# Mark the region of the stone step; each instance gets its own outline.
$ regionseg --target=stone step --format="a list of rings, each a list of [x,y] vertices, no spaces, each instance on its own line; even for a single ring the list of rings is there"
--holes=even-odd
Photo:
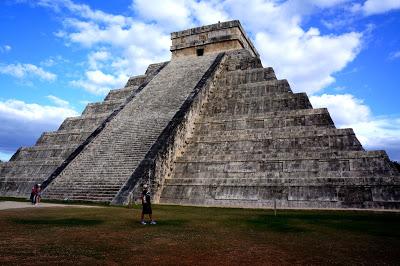
[[[32,180],[32,173],[36,173],[42,176],[46,175],[53,171],[62,162],[62,158],[53,159],[55,158],[50,158],[45,160],[41,159],[32,160],[28,161],[19,160],[15,161],[10,161],[4,164],[0,169],[0,178],[3,177],[15,178],[20,176],[21,177],[25,176],[28,180]]]
[[[94,103],[89,103],[84,110],[82,114],[86,116],[86,115],[101,114],[109,112],[111,112],[119,107],[125,101],[118,100],[116,101],[106,101]]]
[[[276,80],[276,77],[274,71],[271,67],[266,67],[268,68],[258,68],[243,70],[236,70],[227,72],[225,76],[218,80],[219,84],[222,85],[237,85],[241,84],[258,82],[268,80]]]
[[[16,197],[14,196],[30,198],[29,197],[32,189],[34,185],[40,183],[44,181],[45,180],[39,177],[32,177],[32,175],[30,179],[16,177],[8,178],[4,181],[4,180],[0,181],[0,192],[3,197],[9,196]]]
[[[256,90],[264,90],[267,92],[273,93],[277,93],[292,92],[292,91],[288,82],[285,78],[280,80],[276,79],[271,79],[269,80],[249,83],[243,84],[239,84],[235,86],[230,86],[222,87],[220,90],[222,91],[227,89],[230,91],[241,91],[245,90],[251,91]]]
[[[296,179],[303,178],[315,178],[319,177],[330,178],[335,178],[340,177],[342,178],[355,176],[356,177],[373,177],[377,175],[389,177],[394,176],[390,170],[381,170],[377,171],[369,170],[355,170],[353,171],[310,171],[288,172],[271,171],[257,172],[234,171],[226,172],[220,171],[186,172],[178,172],[174,173],[171,180],[180,179],[204,179],[213,178],[217,179],[254,178],[258,179],[263,178],[270,178],[283,179],[292,178]]]
[[[94,128],[99,125],[107,118],[110,113],[111,112],[107,112],[105,113],[96,114],[90,115],[82,116],[66,118],[63,122],[59,128],[59,130],[83,130],[90,129]]]
[[[226,154],[238,154],[242,153],[253,154],[272,154],[278,152],[292,152],[311,151],[320,152],[329,151],[333,152],[340,151],[362,151],[363,149],[357,138],[353,135],[343,135],[341,136],[316,136],[291,138],[256,140],[226,141],[220,141],[210,142],[212,141],[191,143],[184,152],[199,155]]]
[[[2,187],[5,185],[6,187],[8,183],[18,184],[22,184],[24,185],[28,183],[38,184],[43,182],[45,177],[39,177],[41,176],[32,177],[31,175],[29,176],[12,176],[11,178],[9,177],[0,177],[0,192]]]
[[[196,135],[187,141],[190,142],[206,142],[210,141],[212,142],[249,140],[253,140],[257,141],[274,138],[286,138],[285,136],[291,137],[293,136],[298,137],[302,137],[304,134],[304,137],[314,136],[318,136],[321,134],[318,132],[329,132],[328,135],[333,135],[333,132],[337,132],[338,135],[343,135],[340,129],[337,129],[331,126],[291,126],[293,127],[277,128],[253,128],[237,129],[215,130],[202,130],[196,131]]]
[[[251,69],[257,68],[261,68],[263,67],[260,59],[256,57],[249,56],[248,51],[244,50],[236,50],[233,54],[235,55],[227,53],[227,59],[224,63],[224,68],[228,71]]]
[[[222,121],[242,120],[246,120],[251,119],[255,120],[264,119],[274,119],[279,118],[283,119],[288,118],[295,118],[300,116],[319,115],[329,115],[328,109],[324,108],[318,108],[316,109],[301,109],[297,110],[279,111],[267,112],[263,114],[256,114],[234,115],[236,116],[222,114],[213,116],[212,117],[208,116],[203,116],[198,120],[194,123],[209,123]]]
[[[126,87],[131,87],[140,86],[144,81],[145,83],[145,81],[147,77],[147,75],[138,75],[136,76],[130,77],[125,86]]]
[[[86,140],[88,136],[92,133],[95,128],[92,128],[92,130],[88,131],[76,129],[70,130],[61,130],[53,132],[44,132],[41,136],[37,141],[35,145],[38,146],[57,144],[57,145],[70,144],[79,144],[85,140]]]
[[[52,159],[61,158],[59,159],[64,159],[68,157],[72,151],[76,149],[77,145],[73,144],[66,143],[62,145],[47,145],[49,146],[41,145],[43,146],[24,147],[20,148],[13,156],[11,159],[14,161],[17,160],[21,160],[25,161],[30,160],[36,160],[40,158],[45,159],[51,158]]]
[[[46,177],[50,175],[57,167],[59,165],[49,164],[45,164],[45,161],[43,164],[31,165],[22,165],[16,164],[4,167],[0,170],[0,177],[19,178],[25,178],[30,179],[33,177],[31,176],[40,177]]]
[[[310,146],[315,145],[322,147],[339,147],[347,145],[354,146],[361,146],[352,129],[345,129],[308,127],[303,127],[293,131],[283,130],[281,131],[261,129],[238,130],[211,132],[204,135],[197,134],[190,139],[188,148],[190,149],[194,146],[199,146],[203,144],[213,144],[217,145],[226,144],[233,146],[237,144],[239,145],[246,144],[250,146],[248,147],[261,145],[265,148],[290,148],[290,143],[294,147],[300,145]]]
[[[333,128],[334,124],[327,110],[326,109],[304,109],[302,110],[298,110],[286,112],[274,112],[265,115],[249,117],[245,116],[233,116],[215,117],[211,118],[205,117],[199,121],[195,122],[196,132],[202,133],[210,131],[223,131],[247,129],[268,129],[285,130],[286,128],[290,128],[298,126],[315,127],[329,127]],[[286,113],[286,116],[280,113]]]
[[[240,99],[227,99],[222,101],[217,104],[211,104],[209,103],[204,112],[205,115],[210,116],[220,115],[221,113],[227,115],[239,115],[256,114],[260,114],[268,112],[281,111],[286,111],[300,109],[312,109],[312,106],[306,94],[304,93],[288,93],[286,94],[282,94],[281,97],[272,98],[264,97],[251,97]]]
[[[56,181],[58,185],[66,187],[72,187],[72,185],[75,189],[79,189],[82,187],[109,187],[120,188],[122,184],[126,181],[126,176],[124,179],[120,178],[111,178],[110,180],[106,179],[100,180],[102,179],[92,180],[80,179],[72,180],[74,179],[62,180],[63,181],[59,180]]]
[[[220,182],[202,185],[166,185],[161,196],[160,203],[168,203],[197,205],[218,206],[273,207],[275,203],[277,208],[294,208],[298,207],[319,208],[329,208],[348,207],[367,208],[372,205],[375,208],[396,208],[400,207],[400,189],[399,182],[389,178],[370,180],[363,178],[315,178],[310,179],[298,179],[286,180],[274,179],[275,182],[265,183],[255,181],[251,186],[244,180],[242,184],[226,185]]]
[[[205,124],[196,128],[194,140],[199,140],[210,139],[214,140],[214,136],[220,139],[222,139],[224,135],[228,141],[238,135],[240,139],[246,140],[247,135],[251,137],[251,139],[256,138],[264,139],[265,134],[281,133],[284,132],[309,131],[313,131],[317,129],[335,129],[334,125],[325,124],[307,125],[292,126],[278,127],[268,127],[262,128],[263,124],[256,122],[258,121],[248,121],[250,122],[237,123],[211,124]],[[219,132],[222,135],[218,135]],[[190,140],[186,141],[189,142]]]
[[[109,202],[115,197],[113,196],[106,196],[94,194],[92,195],[81,195],[71,196],[63,194],[55,194],[53,195],[47,195],[46,194],[45,199],[53,199],[73,201],[81,201],[100,202]]]
[[[90,182],[95,181],[99,182],[103,179],[110,179],[110,181],[117,182],[124,182],[130,175],[133,171],[133,169],[131,168],[114,167],[115,172],[111,175],[103,170],[97,168],[99,167],[91,167],[90,165],[82,164],[82,168],[83,167],[87,168],[83,171],[78,173],[73,176],[67,176],[69,177],[65,179],[71,181],[69,182],[81,181],[85,180]],[[64,183],[64,181],[57,181],[56,185],[59,182]],[[64,178],[62,174],[61,176],[63,178]],[[118,171],[119,173],[116,172]]]
[[[286,93],[292,93],[292,91],[287,81],[288,80],[271,80],[267,81],[263,81],[259,82],[242,84],[234,86],[223,86],[219,87],[211,92],[210,99],[229,99],[231,98],[238,99],[250,97],[266,97],[264,96],[273,97],[277,97],[274,95],[278,95]]]
[[[400,186],[400,181],[392,176],[383,176],[378,174],[373,177],[355,176],[326,176],[324,175],[308,177],[275,177],[271,175],[267,176],[257,176],[259,177],[227,174],[231,177],[217,177],[217,175],[213,175],[212,177],[204,178],[178,178],[166,179],[164,186],[236,186],[240,187],[265,186],[275,186],[284,185],[289,187],[294,186],[301,186],[340,185],[350,185],[350,184],[359,186],[362,185],[380,185],[382,186],[392,184]]]
[[[64,159],[60,158],[48,158],[45,160],[44,160],[40,158],[34,159],[36,158],[29,158],[29,160],[12,160],[5,162],[4,163],[2,167],[13,167],[18,165],[25,166],[30,167],[28,166],[45,165],[58,165]]]
[[[185,153],[190,153],[198,155],[206,155],[222,153],[229,154],[247,153],[252,154],[274,153],[279,152],[313,151],[317,152],[328,151],[361,151],[363,148],[355,137],[343,136],[334,138],[318,137],[301,138],[291,139],[281,139],[258,141],[238,141],[226,142],[228,141],[220,142],[202,142],[190,145]]]
[[[318,159],[322,161],[356,159],[361,160],[365,159],[390,160],[384,150],[377,151],[318,151],[320,152],[312,151],[300,151],[280,152],[272,153],[254,154],[244,151],[241,153],[222,154],[218,153],[207,155],[200,155],[188,153],[184,153],[184,155],[176,158],[175,162],[204,162],[209,161],[214,162],[245,161],[289,161],[301,159],[306,160],[314,160]]]
[[[342,172],[351,171],[384,171],[390,174],[389,167],[389,162],[385,161],[380,158],[371,158],[335,159],[326,160],[314,159],[307,159],[297,158],[299,159],[279,161],[275,160],[249,161],[192,161],[188,162],[182,161],[176,161],[175,166],[175,172],[185,174],[203,172],[250,172],[254,173],[271,172],[278,172],[287,173],[291,172],[295,173],[304,172],[320,172],[322,173],[332,171]]]
[[[140,87],[136,86],[129,86],[120,89],[110,90],[110,91],[105,98],[104,101],[123,101],[127,99],[129,95],[130,95]]]
[[[90,194],[95,195],[108,195],[112,196],[116,194],[120,189],[120,187],[104,186],[94,186],[78,187],[72,186],[74,187],[66,187],[65,186],[64,191],[60,190],[54,191],[54,194],[52,190],[46,190],[45,195],[65,194],[74,195]]]
[[[60,195],[59,199],[60,198],[76,196],[89,196],[87,195],[100,196],[98,195],[114,197],[118,192],[120,188],[101,186],[103,187],[97,186],[99,187],[90,187],[80,188],[78,189],[74,187],[67,187],[63,190],[58,189],[57,191],[45,190],[47,191],[43,192],[44,197],[50,197],[58,195]]]

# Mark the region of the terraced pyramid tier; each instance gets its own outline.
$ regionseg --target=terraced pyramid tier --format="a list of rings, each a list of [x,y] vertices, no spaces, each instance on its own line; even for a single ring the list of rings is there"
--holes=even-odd
[[[215,206],[256,207],[271,207],[276,206],[286,208],[400,208],[400,180],[398,172],[393,169],[385,151],[365,151],[351,129],[336,129],[327,109],[313,109],[305,93],[293,93],[286,80],[277,80],[271,68],[243,68],[236,58],[237,65],[220,76],[214,89],[195,124],[195,130],[186,147],[175,161],[174,173],[166,179],[160,199],[160,203],[167,204]]]

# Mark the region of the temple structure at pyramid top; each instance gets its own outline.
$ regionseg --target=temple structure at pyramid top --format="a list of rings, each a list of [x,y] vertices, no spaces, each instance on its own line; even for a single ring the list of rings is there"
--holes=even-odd
[[[173,59],[178,57],[194,55],[199,56],[212,53],[234,50],[245,49],[250,52],[251,55],[255,57],[260,57],[256,49],[242,27],[238,20],[230,21],[204,26],[171,33],[172,44],[171,49]]]
[[[34,184],[42,183],[44,198],[60,200],[105,202],[113,204],[126,204],[140,195],[142,186],[148,183],[156,203],[163,204],[265,208],[276,206],[280,208],[355,208],[400,209],[400,174],[392,165],[385,151],[365,151],[351,128],[340,129],[336,128],[326,107],[314,109],[305,93],[293,93],[287,80],[277,78],[272,67],[263,67],[258,52],[238,21],[234,20],[172,33],[171,61],[151,64],[143,75],[132,76],[123,88],[110,91],[102,102],[88,104],[80,116],[67,118],[56,131],[43,133],[33,147],[21,147],[8,162],[0,163],[0,196],[28,197]]]

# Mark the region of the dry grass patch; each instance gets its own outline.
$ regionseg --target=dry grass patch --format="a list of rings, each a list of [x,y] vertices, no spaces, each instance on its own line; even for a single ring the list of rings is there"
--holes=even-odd
[[[250,264],[255,265],[276,264],[384,264],[395,265],[400,263],[400,232],[398,228],[400,217],[399,213],[383,213],[340,211],[280,211],[276,217],[271,210],[261,210],[167,206],[153,206],[158,225],[139,225],[140,210],[117,207],[91,208],[55,208],[21,209],[0,211],[0,264],[36,264],[40,263],[75,264],[82,264],[181,265],[233,265]]]

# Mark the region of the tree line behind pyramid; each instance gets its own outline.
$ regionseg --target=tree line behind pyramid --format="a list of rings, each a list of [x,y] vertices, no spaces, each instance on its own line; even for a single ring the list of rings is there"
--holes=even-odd
[[[0,162],[0,192],[2,196],[27,197],[34,184],[43,184],[43,198],[60,200],[105,202],[118,205],[127,204],[139,195],[143,185],[148,185],[156,203],[165,204],[262,208],[343,208],[398,209],[400,205],[400,182],[399,165],[390,161],[385,151],[365,151],[352,129],[336,129],[327,108],[314,109],[305,93],[293,93],[288,81],[276,77],[273,68],[263,66],[258,53],[239,21],[235,20],[171,33],[171,61],[151,64],[143,75],[131,77],[123,88],[110,91],[102,102],[88,104],[80,116],[65,119],[57,131],[43,133],[33,147],[21,147],[8,162]]]

